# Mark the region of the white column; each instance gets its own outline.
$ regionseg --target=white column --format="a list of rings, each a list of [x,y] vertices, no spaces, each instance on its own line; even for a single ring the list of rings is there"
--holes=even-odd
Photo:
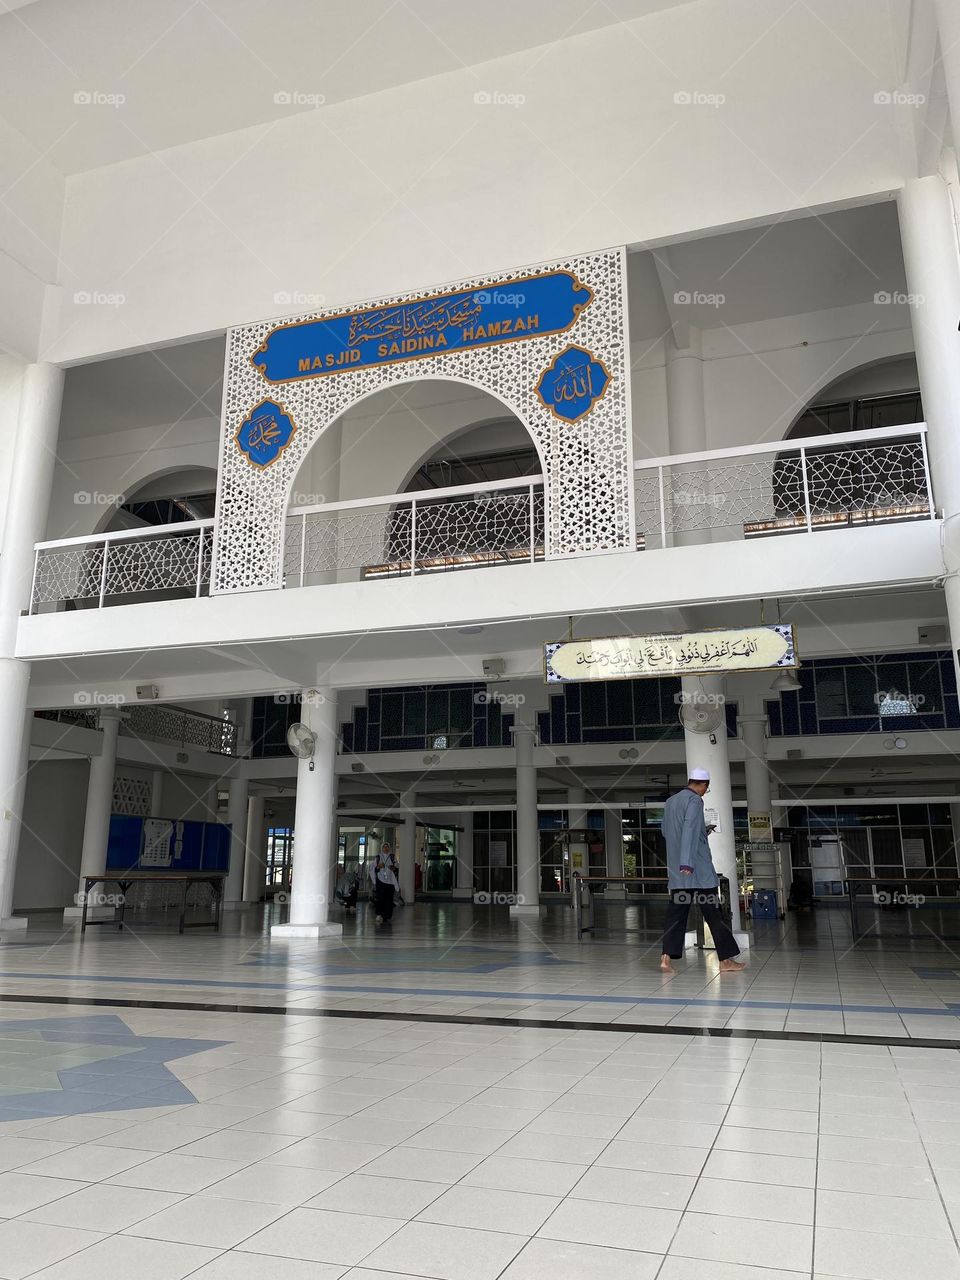
[[[22,384],[7,507],[3,525],[0,564],[0,929],[25,928],[27,919],[12,917],[16,862],[21,827],[32,716],[26,710],[30,665],[14,658],[19,615],[30,603],[35,543],[44,539],[58,438],[64,371],[44,362],[26,367]]]
[[[151,781],[151,790],[150,817],[163,817],[163,788],[164,772],[161,768],[152,772]]]
[[[245,777],[233,777],[228,780],[229,797],[227,819],[231,829],[229,867],[224,890],[224,906],[228,909],[238,909],[244,906],[243,894],[247,840],[247,819],[249,799],[249,780]]]
[[[581,786],[567,788],[567,828],[573,830],[586,829],[588,809],[586,802],[586,790]]]
[[[738,721],[744,746],[746,793],[748,812],[758,812],[771,813],[771,785],[766,746],[768,722],[761,695],[741,699]]]
[[[265,841],[264,796],[254,794],[249,797],[247,812],[245,861],[244,865],[243,898],[244,902],[250,904],[258,903],[265,890]]]
[[[960,687],[960,662],[957,651],[960,646],[960,562],[960,334],[956,331],[960,314],[960,265],[952,206],[946,184],[938,175],[908,181],[899,194],[898,203],[902,244],[924,414],[928,427],[927,443],[935,502],[943,517],[943,552],[946,569],[944,586],[955,670]]]
[[[403,793],[401,797],[401,807],[403,815],[403,823],[400,836],[399,847],[395,852],[399,861],[399,875],[401,895],[408,906],[415,902],[415,863],[417,830],[416,809],[416,793],[411,790]]]
[[[944,72],[954,149],[960,154],[960,6],[956,0],[934,0],[939,30],[942,63]]]
[[[726,726],[723,720],[714,733],[698,733],[684,728],[688,778],[692,768],[701,767],[708,769],[710,774],[710,790],[704,800],[705,807],[716,810],[720,829],[710,836],[710,846],[714,864],[719,873],[729,880],[732,927],[741,948],[749,944],[749,939],[741,930],[730,773]],[[697,678],[683,677],[682,692],[692,701],[698,697],[717,699],[717,705],[724,706],[723,676],[705,675]]]
[[[120,710],[110,708],[100,711],[101,753],[90,758],[81,855],[80,876],[76,904],[65,909],[63,919],[68,920],[78,918],[82,912],[82,895],[85,890],[84,878],[106,872],[109,831],[115,780],[117,745],[121,716]],[[95,903],[88,908],[88,919],[114,915],[113,909]]]
[[[534,723],[524,723],[518,708],[513,729],[516,763],[516,872],[517,903],[509,908],[510,915],[540,915],[544,912],[539,899],[540,874],[538,814],[537,809],[537,778],[534,760],[534,749],[537,733]]]
[[[462,828],[457,833],[457,848],[455,897],[466,898],[472,901],[474,889],[474,811],[466,810],[460,816],[458,825]]]
[[[298,760],[293,873],[289,923],[272,926],[270,936],[310,938],[342,934],[342,925],[328,921],[333,892],[331,854],[336,818],[336,754],[339,729],[335,689],[319,688],[304,691],[301,713],[302,722],[316,735],[316,746],[312,758]]]
[[[695,326],[687,326],[686,331],[687,346],[680,347],[669,337],[666,343],[666,381],[670,454],[700,453],[707,449],[705,404],[701,334]],[[704,491],[702,468],[693,463],[686,468],[680,466],[672,467],[665,479],[665,512],[668,531],[674,516],[680,520],[687,510],[690,517],[685,524],[705,523],[708,510],[705,501],[700,511],[688,511],[692,502],[708,496]],[[698,545],[713,540],[710,527],[692,529],[666,537],[669,545]],[[697,472],[690,482],[690,490],[685,490],[682,479],[685,469]]]
[[[622,812],[619,807],[605,809],[604,815],[606,868],[608,876],[622,876],[624,872],[624,850]],[[606,889],[606,898],[613,900],[623,900],[626,896],[626,886],[610,884]]]

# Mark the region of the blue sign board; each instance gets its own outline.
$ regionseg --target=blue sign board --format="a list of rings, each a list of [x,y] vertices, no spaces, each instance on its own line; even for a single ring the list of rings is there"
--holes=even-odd
[[[238,447],[256,467],[265,468],[275,462],[296,433],[296,426],[289,414],[282,406],[267,398],[253,408],[238,428],[235,438]]]
[[[276,384],[341,372],[551,334],[568,330],[594,296],[570,271],[552,271],[486,286],[427,296],[415,300],[279,326],[271,331],[250,359],[265,379]]]
[[[537,385],[537,392],[543,404],[556,416],[571,424],[583,417],[604,394],[611,380],[605,365],[588,351],[578,346],[569,346],[557,355],[542,375]]]
[[[106,866],[112,871],[227,871],[229,867],[231,828],[226,824],[195,821],[171,822],[171,847],[169,860],[144,859],[145,824],[154,821],[142,817],[112,814],[110,820]]]

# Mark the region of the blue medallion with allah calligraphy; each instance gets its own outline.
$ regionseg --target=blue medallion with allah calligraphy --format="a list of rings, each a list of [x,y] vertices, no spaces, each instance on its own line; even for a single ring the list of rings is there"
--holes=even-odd
[[[611,380],[606,367],[587,350],[576,346],[569,346],[554,359],[541,376],[537,386],[537,392],[543,404],[556,416],[568,423],[575,422],[584,416],[604,394]]]
[[[249,359],[267,381],[275,383],[311,378],[346,371],[557,333],[569,329],[593,298],[593,292],[568,271],[554,271],[394,304],[278,326],[272,330]]]
[[[255,467],[266,468],[273,464],[289,444],[296,431],[296,425],[287,411],[280,405],[271,400],[263,400],[251,410],[238,429],[235,438],[238,447]]]

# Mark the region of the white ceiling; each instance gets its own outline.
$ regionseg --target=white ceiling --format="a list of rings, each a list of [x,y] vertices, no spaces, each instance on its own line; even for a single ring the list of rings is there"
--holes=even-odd
[[[483,4],[452,3],[448,0],[159,0],[37,0],[29,5],[0,0],[0,48],[3,52],[3,74],[0,78],[0,113],[65,175],[285,117],[292,112],[316,109],[309,101],[275,102],[276,94],[320,95],[325,106],[471,66],[691,2],[687,0],[607,0],[589,5],[577,0],[486,0]],[[119,107],[105,100],[77,104],[74,94],[124,95]]]

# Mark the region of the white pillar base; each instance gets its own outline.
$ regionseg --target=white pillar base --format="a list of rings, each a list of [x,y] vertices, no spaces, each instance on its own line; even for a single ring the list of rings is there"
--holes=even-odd
[[[696,948],[697,944],[697,935],[696,931],[686,931],[684,937],[684,949],[687,950]]]
[[[116,912],[114,907],[108,906],[89,906],[87,910],[87,921],[109,920],[115,918]],[[63,916],[63,922],[79,921],[83,913],[83,907],[72,906],[64,909]]]
[[[241,911],[250,910],[255,904],[247,901],[239,900],[234,901],[224,901],[224,911]]]
[[[522,905],[512,904],[508,908],[510,918],[517,916],[532,916],[541,917],[546,914],[546,908],[542,905]]]
[[[0,920],[0,932],[19,930],[27,928],[28,920],[24,915],[19,917],[8,917]]]
[[[326,922],[314,924],[278,924],[271,927],[270,934],[272,939],[299,938],[317,939],[321,937],[341,937],[344,929],[340,923]]]

